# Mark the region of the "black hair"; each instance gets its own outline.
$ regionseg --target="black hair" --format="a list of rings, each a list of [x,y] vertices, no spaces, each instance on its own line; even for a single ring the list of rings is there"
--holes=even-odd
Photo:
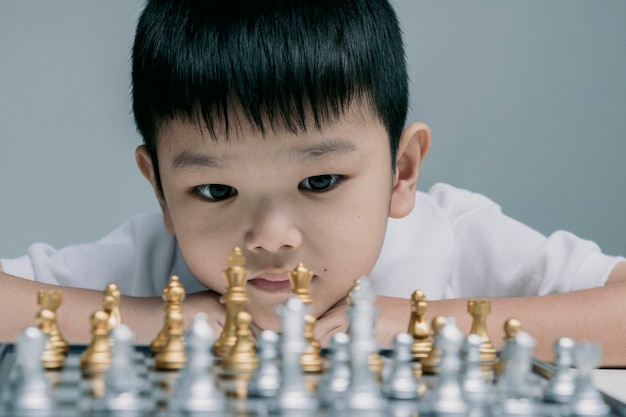
[[[324,123],[339,118],[355,99],[368,106],[371,114],[382,122],[389,135],[392,169],[408,107],[408,80],[402,36],[396,14],[387,0],[149,0],[138,21],[132,55],[132,86],[133,110],[137,127],[152,158],[157,179],[160,185],[156,154],[156,138],[163,123],[173,119],[190,121],[206,129],[214,139],[220,131],[227,134],[238,122],[232,112],[239,111],[249,123],[263,133],[268,129],[284,129],[296,133],[312,127],[320,128]]]

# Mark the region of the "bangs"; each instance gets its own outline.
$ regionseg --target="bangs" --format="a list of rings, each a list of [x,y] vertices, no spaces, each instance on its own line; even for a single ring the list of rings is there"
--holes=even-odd
[[[269,129],[296,133],[331,122],[342,116],[350,104],[356,102],[367,105],[393,136],[393,125],[403,125],[407,107],[406,100],[395,100],[398,89],[406,95],[407,82],[400,34],[389,29],[389,25],[377,25],[382,13],[395,21],[395,15],[385,2],[313,0],[291,1],[248,0],[223,2],[211,1],[153,1],[147,6],[138,24],[133,54],[133,107],[138,128],[146,140],[154,141],[161,125],[174,118],[200,125],[214,138],[230,133],[244,122],[264,133]],[[400,66],[388,65],[389,47],[399,45]]]

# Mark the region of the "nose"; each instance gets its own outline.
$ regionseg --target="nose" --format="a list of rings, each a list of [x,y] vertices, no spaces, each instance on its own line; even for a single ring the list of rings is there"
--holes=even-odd
[[[270,252],[277,252],[283,250],[291,250],[299,248],[302,244],[303,238],[301,231],[297,225],[297,214],[294,209],[290,208],[286,202],[275,199],[271,201],[268,199],[261,202],[253,213],[250,225],[245,235],[245,245],[248,250],[253,252],[263,250]]]

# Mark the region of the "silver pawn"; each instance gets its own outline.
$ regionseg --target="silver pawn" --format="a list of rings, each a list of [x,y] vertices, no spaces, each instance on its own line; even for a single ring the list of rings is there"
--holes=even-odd
[[[578,342],[574,349],[574,355],[577,372],[577,378],[576,387],[571,404],[572,414],[579,416],[605,416],[609,414],[610,409],[603,399],[602,394],[592,385],[592,371],[599,366],[602,354],[601,344],[585,342]]]
[[[113,344],[111,351],[111,362],[105,378],[105,395],[101,402],[96,403],[96,409],[104,409],[114,411],[147,411],[149,406],[145,398],[141,398],[141,391],[144,386],[142,381],[138,376],[133,362],[134,356],[134,334],[126,324],[120,324],[111,331],[111,340]]]
[[[250,396],[268,398],[274,397],[277,393],[280,387],[280,370],[277,363],[279,337],[277,333],[271,330],[263,330],[259,336],[257,343],[260,361],[256,371],[249,383],[248,392]]]
[[[510,356],[508,365],[499,377],[497,386],[498,396],[498,405],[500,409],[500,414],[507,416],[511,415],[534,416],[538,414],[538,404],[533,393],[534,385],[530,382],[532,362],[532,353],[536,342],[527,332],[521,331],[515,335],[515,341],[509,352]]]
[[[576,375],[572,368],[574,363],[574,353],[575,343],[573,339],[566,337],[562,337],[557,340],[554,345],[555,363],[557,368],[555,372],[544,390],[544,398],[548,401],[560,403],[569,403],[576,388]]]
[[[337,332],[332,337],[329,352],[331,360],[329,371],[319,387],[318,394],[323,404],[328,405],[334,404],[344,396],[350,381],[350,372],[349,363],[350,357],[348,348],[349,344],[349,336],[344,332]]]
[[[47,336],[39,329],[35,327],[28,327],[22,332],[18,338],[16,346],[16,366],[17,376],[12,385],[10,409],[17,412],[26,412],[35,411],[39,413],[46,412],[52,412],[54,405],[54,401],[51,392],[49,383],[45,376],[40,358],[44,351],[47,340]]]
[[[441,359],[439,367],[438,380],[435,387],[431,392],[430,402],[433,412],[439,416],[466,416],[469,412],[469,407],[464,397],[461,385],[459,381],[459,376],[462,366],[460,355],[464,340],[464,336],[457,326],[454,318],[448,317],[445,324],[439,333],[438,346],[441,351]]]
[[[186,336],[186,349],[187,363],[175,385],[174,403],[173,401],[172,408],[192,413],[197,412],[224,412],[226,408],[226,401],[222,392],[217,388],[213,374],[214,357],[211,351],[214,340],[214,333],[207,321],[205,313],[197,313],[191,326]]]
[[[485,375],[481,367],[480,347],[483,339],[477,334],[469,334],[465,340],[464,355],[464,367],[462,379],[462,386],[465,397],[472,406],[488,406],[492,401],[492,385],[487,382]]]
[[[419,386],[413,371],[412,358],[413,360],[411,349],[413,341],[413,337],[407,333],[399,333],[394,337],[393,352],[393,367],[391,372],[383,385],[383,392],[388,398],[397,399],[409,400],[418,398]]]
[[[278,307],[278,314],[280,318],[282,332],[281,343],[281,385],[270,406],[271,410],[286,414],[306,414],[314,412],[318,407],[318,400],[307,389],[301,363],[301,358],[307,343],[304,336],[304,318],[307,313],[307,306],[295,295],[291,295],[286,304]]]

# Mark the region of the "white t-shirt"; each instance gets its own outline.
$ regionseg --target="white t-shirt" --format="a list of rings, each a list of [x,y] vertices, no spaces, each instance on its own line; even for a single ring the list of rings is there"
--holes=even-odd
[[[429,299],[465,297],[517,296],[540,295],[584,289],[603,285],[615,264],[625,258],[603,255],[595,243],[581,239],[568,232],[558,231],[547,237],[502,214],[499,206],[484,196],[444,184],[436,184],[427,193],[417,192],[415,208],[410,215],[401,219],[390,219],[383,249],[370,277],[377,294],[406,298],[416,289],[422,289]],[[189,294],[206,289],[190,275],[174,238],[165,229],[160,214],[140,214],[97,242],[71,246],[58,250],[42,243],[35,243],[21,258],[0,260],[3,270],[8,274],[52,284],[101,290],[110,282],[116,282],[124,295],[145,296],[159,296],[171,274],[178,275]]]

